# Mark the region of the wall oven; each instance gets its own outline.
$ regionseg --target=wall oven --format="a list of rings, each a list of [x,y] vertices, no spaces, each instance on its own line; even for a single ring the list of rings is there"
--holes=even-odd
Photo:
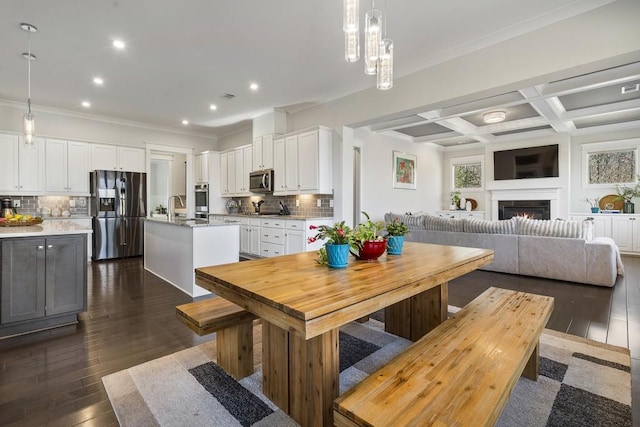
[[[209,188],[208,184],[198,184],[195,188],[195,216],[199,218],[204,218],[208,217],[209,211]]]
[[[273,169],[267,169],[269,170],[255,171],[250,173],[250,192],[257,193],[269,193],[273,192],[273,187],[274,183],[273,179],[274,173]]]

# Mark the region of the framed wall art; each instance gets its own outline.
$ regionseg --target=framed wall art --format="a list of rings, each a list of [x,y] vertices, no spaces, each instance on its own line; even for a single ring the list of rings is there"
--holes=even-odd
[[[404,189],[416,189],[416,185],[417,157],[414,155],[396,151],[393,151],[393,188]]]

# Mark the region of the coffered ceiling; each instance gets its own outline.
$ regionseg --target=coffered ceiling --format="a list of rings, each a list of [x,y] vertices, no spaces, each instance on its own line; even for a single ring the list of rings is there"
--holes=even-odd
[[[619,67],[600,71],[563,80],[548,82],[495,96],[413,114],[372,125],[373,131],[407,137],[417,143],[434,143],[445,147],[477,143],[486,143],[517,138],[540,136],[561,132],[567,132],[575,135],[635,128],[640,128],[640,61]],[[484,122],[483,117],[487,112],[504,111],[506,119],[502,122],[490,124]]]

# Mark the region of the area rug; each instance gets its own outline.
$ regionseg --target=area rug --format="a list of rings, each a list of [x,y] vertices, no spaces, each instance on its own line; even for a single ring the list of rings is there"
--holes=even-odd
[[[298,425],[261,393],[261,372],[258,368],[255,374],[236,382],[214,363],[215,345],[213,341],[103,377],[103,383],[121,426],[294,426]],[[552,331],[546,329],[541,338],[541,375],[537,382],[521,378],[515,387],[497,425],[501,427],[526,426],[631,426],[630,358],[628,350]],[[409,345],[409,341],[384,332],[382,323],[372,318],[365,323],[351,323],[340,329],[340,390],[341,394],[381,366]]]

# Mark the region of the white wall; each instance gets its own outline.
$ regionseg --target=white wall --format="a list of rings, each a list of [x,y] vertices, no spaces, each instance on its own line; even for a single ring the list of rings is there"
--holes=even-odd
[[[366,130],[360,129],[355,132],[356,146],[361,147],[362,159],[362,179],[361,210],[367,212],[373,220],[383,220],[385,213],[390,212],[399,213],[421,211],[433,212],[439,208],[442,189],[442,153],[432,146],[416,144],[410,142],[372,133]],[[393,150],[417,155],[417,175],[416,190],[400,189],[393,188]],[[356,222],[362,222],[365,218],[361,216]]]
[[[218,151],[223,151],[237,147],[253,143],[253,132],[251,127],[247,128],[239,131],[222,137],[217,140]]]

